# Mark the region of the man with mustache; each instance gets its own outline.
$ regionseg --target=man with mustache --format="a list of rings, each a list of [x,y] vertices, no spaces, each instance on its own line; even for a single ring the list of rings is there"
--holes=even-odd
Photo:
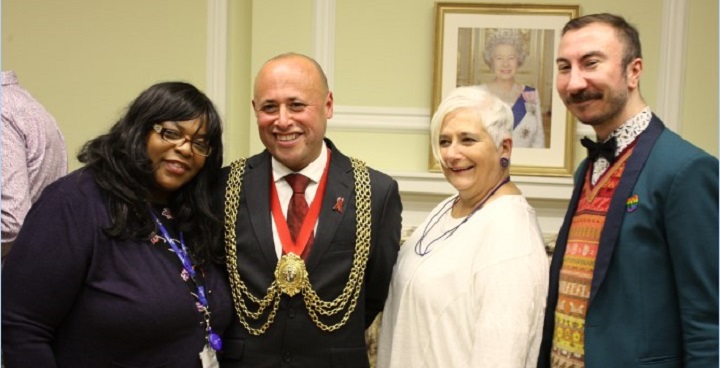
[[[566,106],[581,123],[592,126],[599,142],[582,139],[590,154],[576,170],[575,187],[563,225],[559,232],[550,272],[550,286],[538,367],[592,368],[599,367],[718,367],[718,160],[667,129],[644,102],[639,90],[643,64],[638,31],[621,17],[609,14],[592,14],[569,21],[563,29],[556,62],[558,70],[556,87]]]

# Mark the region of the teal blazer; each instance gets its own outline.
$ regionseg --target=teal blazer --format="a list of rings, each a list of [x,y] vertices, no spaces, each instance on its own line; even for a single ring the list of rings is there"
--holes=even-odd
[[[667,129],[654,115],[649,126],[640,136],[612,199],[600,240],[586,317],[585,338],[586,368],[624,367],[667,368],[718,367],[718,223],[718,160]],[[549,367],[558,291],[558,279],[566,247],[569,228],[582,190],[588,163],[585,159],[576,171],[574,191],[557,240],[550,271],[550,283],[541,350],[537,367]],[[636,207],[627,201],[637,195]]]

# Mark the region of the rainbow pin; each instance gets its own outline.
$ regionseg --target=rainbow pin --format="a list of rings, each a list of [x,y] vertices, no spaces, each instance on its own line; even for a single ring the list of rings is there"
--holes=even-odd
[[[638,209],[639,198],[637,194],[635,194],[628,198],[626,205],[627,212],[633,212]]]

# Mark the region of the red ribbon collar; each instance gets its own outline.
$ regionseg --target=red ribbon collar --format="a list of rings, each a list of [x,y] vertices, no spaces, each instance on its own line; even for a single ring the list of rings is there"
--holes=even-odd
[[[330,149],[327,149],[327,162],[316,193],[304,220],[296,242],[292,241],[286,218],[283,214],[273,175],[271,174],[270,190],[271,210],[278,232],[284,254],[293,253],[300,256],[305,248],[319,216],[322,200],[324,196],[329,168],[331,153]]]

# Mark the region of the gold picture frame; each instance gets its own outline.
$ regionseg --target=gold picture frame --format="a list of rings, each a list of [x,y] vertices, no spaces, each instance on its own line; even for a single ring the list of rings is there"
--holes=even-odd
[[[538,98],[540,118],[544,135],[544,142],[540,147],[532,148],[514,145],[510,169],[512,175],[547,176],[571,176],[573,171],[573,158],[575,135],[575,119],[567,110],[554,89],[556,55],[562,28],[569,20],[579,16],[579,5],[512,4],[447,3],[435,3],[435,27],[432,106],[433,114],[444,97],[454,88],[467,85],[481,85],[494,75],[483,56],[485,47],[492,48],[493,40],[511,34],[517,47],[522,50],[524,62],[517,69],[514,75],[515,81],[520,84]],[[441,171],[440,165],[434,158],[430,149],[429,171]],[[533,112],[538,110],[525,103],[528,108]]]

